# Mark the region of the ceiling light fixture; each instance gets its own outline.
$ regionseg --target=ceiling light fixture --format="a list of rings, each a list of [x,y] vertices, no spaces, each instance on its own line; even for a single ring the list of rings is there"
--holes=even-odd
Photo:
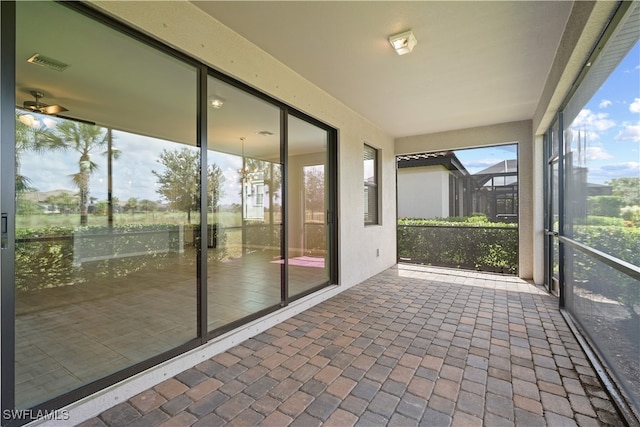
[[[25,125],[33,128],[38,129],[43,125],[48,129],[51,129],[57,125],[56,121],[48,117],[43,117],[39,121],[33,114],[21,114],[18,118]]]
[[[217,108],[221,108],[224,103],[224,101],[223,99],[218,97],[213,96],[209,98],[209,105],[214,108],[219,109]]]
[[[417,39],[411,30],[398,34],[389,37],[389,41],[398,54],[399,55],[403,55],[411,52],[417,43]]]
[[[44,114],[51,115],[55,115],[61,112],[68,111],[66,108],[56,104],[54,105],[50,105],[42,103],[39,100],[44,97],[44,93],[40,91],[34,90],[35,91],[30,91],[31,95],[35,97],[35,101],[24,101],[23,105],[24,109],[30,110],[34,112]]]

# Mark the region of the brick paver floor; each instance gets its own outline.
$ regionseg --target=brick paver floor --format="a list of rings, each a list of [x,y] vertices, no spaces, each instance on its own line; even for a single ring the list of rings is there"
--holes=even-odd
[[[290,426],[493,426],[618,426],[623,425],[588,361],[557,308],[557,300],[540,288],[514,277],[416,266],[399,265],[390,269],[142,393],[85,422],[81,426]]]

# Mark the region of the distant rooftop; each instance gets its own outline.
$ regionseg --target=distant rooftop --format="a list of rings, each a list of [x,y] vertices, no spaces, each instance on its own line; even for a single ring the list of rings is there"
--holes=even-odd
[[[398,168],[404,168],[440,165],[451,171],[457,171],[463,175],[469,175],[469,173],[457,157],[453,151],[446,151],[400,155],[396,157]]]
[[[49,191],[44,192],[36,191],[31,191],[22,193],[25,199],[41,203],[50,197],[56,197],[62,194],[67,194],[73,197],[78,195],[78,192],[69,190],[61,189]]]
[[[517,159],[511,159],[509,160],[504,160],[497,163],[485,169],[475,173],[474,175],[489,175],[507,173],[517,173],[518,167]]]

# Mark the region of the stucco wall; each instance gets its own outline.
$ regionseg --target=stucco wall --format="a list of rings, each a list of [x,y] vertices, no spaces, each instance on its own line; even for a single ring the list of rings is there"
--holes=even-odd
[[[530,120],[522,121],[422,135],[400,138],[396,139],[395,148],[397,154],[404,154],[488,146],[518,142],[519,174],[519,276],[526,279],[533,278],[534,263],[533,258],[534,254],[533,239],[534,232],[533,221],[533,196],[534,192],[533,169],[534,154],[532,136],[532,125]]]
[[[232,31],[191,4],[185,1],[155,2],[152,8],[144,2],[125,2],[97,1],[92,3],[103,11],[169,45],[326,123],[339,129],[339,264],[340,284],[347,286],[353,285],[393,265],[396,259],[394,139],[259,48]],[[381,195],[381,226],[364,227],[363,178],[363,142],[379,149],[382,166],[380,180]]]
[[[398,209],[398,217],[419,218],[426,218],[445,217],[449,216],[449,172],[442,166],[431,166],[427,167],[414,167],[398,169],[397,175]]]

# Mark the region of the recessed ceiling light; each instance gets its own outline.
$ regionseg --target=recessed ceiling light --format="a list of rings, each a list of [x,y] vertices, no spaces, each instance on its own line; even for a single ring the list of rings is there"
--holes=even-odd
[[[411,30],[398,34],[389,37],[389,41],[398,54],[399,55],[403,55],[411,52],[417,43],[417,39]]]
[[[209,105],[214,108],[219,109],[217,108],[221,108],[224,103],[224,101],[222,98],[214,96],[211,96],[209,99]]]

